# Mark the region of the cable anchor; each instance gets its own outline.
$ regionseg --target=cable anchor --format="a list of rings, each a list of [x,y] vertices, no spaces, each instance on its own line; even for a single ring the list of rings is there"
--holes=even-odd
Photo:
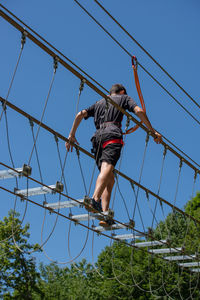
[[[126,122],[125,133],[127,131],[130,124],[130,117],[128,115],[127,118]]]
[[[80,151],[79,148],[76,147],[75,150],[76,148],[76,153],[79,159],[80,155]]]
[[[85,82],[86,84],[86,79],[83,78],[83,80],[82,78],[80,83],[79,90],[79,95],[80,97],[82,90],[83,92],[84,86]]]
[[[198,174],[198,170],[196,168],[194,175],[194,180],[195,182]]]
[[[5,112],[7,108],[6,104],[6,101],[3,101],[2,103],[2,107]]]
[[[183,163],[183,158],[180,158],[179,169],[180,170],[181,170]]]
[[[32,167],[28,165],[24,164],[23,166],[22,175],[26,176],[30,176],[32,172]]]
[[[56,183],[55,192],[62,193],[64,189],[64,186],[62,182],[57,181]]]
[[[58,67],[58,62],[59,60],[57,56],[56,55],[53,59],[53,64],[54,72],[55,74]]]
[[[34,127],[34,123],[32,119],[29,117],[29,122],[31,127],[33,128]]]
[[[167,152],[168,146],[166,145],[164,145],[163,156],[164,159],[165,157]]]
[[[132,56],[132,65],[133,69],[137,70],[138,66],[138,62],[136,56]]]
[[[149,141],[149,137],[151,133],[152,132],[147,132],[146,140],[145,141],[146,145],[147,145]]]
[[[29,34],[24,30],[21,35],[21,49],[23,49],[26,42],[26,36]]]
[[[57,142],[57,145],[59,140],[57,135],[55,134],[54,133],[54,137],[56,144]]]

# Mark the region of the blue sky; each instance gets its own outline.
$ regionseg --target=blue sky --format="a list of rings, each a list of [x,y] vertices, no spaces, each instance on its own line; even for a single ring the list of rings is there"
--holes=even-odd
[[[198,34],[200,26],[199,12],[200,4],[198,0],[152,1],[135,1],[129,0],[123,1],[115,0],[105,1],[100,1],[134,37],[186,90],[195,100],[199,102],[200,59],[199,55],[200,39]],[[127,87],[128,94],[139,103],[129,56],[125,53],[81,10],[73,0],[61,1],[25,1],[0,1],[5,6],[55,46],[107,89],[114,83],[120,82]],[[154,127],[199,163],[199,125],[190,117],[146,74],[139,68],[138,72],[148,115]],[[40,120],[53,72],[52,58],[27,39],[9,98],[10,101]],[[79,84],[79,80],[67,70],[59,65],[43,121],[48,125],[67,137],[75,115]],[[80,1],[132,54],[137,56],[140,63],[144,66],[198,119],[199,115],[198,109],[184,93],[180,91],[170,79],[148,58],[146,54],[117,27],[94,2],[95,1]],[[68,241],[70,239],[70,248],[72,257],[76,256],[83,247],[88,232],[80,226],[70,226],[69,222],[59,218],[55,230],[45,247],[47,253],[53,260],[64,261],[70,260]],[[20,49],[20,33],[2,18],[0,19],[1,45],[0,51],[1,69],[0,74],[1,78],[0,93],[2,97],[6,96],[11,78]],[[7,110],[10,141],[15,166],[20,167],[28,161],[33,145],[30,126],[27,120],[9,109]],[[45,184],[53,184],[60,178],[61,174],[56,145],[53,136],[41,129],[38,137],[37,146]],[[127,136],[120,170],[138,182],[145,141],[145,133],[140,128],[134,134]],[[145,163],[142,184],[157,193],[161,168],[163,146],[155,144],[150,138]],[[175,195],[179,161],[173,154],[167,153],[160,196],[173,203]],[[75,151],[67,157],[65,174],[69,195],[75,198],[82,198],[85,193]],[[189,167],[183,165],[176,202],[177,207],[183,208],[185,203],[190,199],[192,191],[193,173]],[[44,211],[29,204],[24,222],[30,222],[31,240],[40,243]],[[77,138],[81,146],[90,151],[90,138],[94,131],[92,119],[82,123],[77,133]],[[0,124],[1,161],[11,166],[6,136],[5,120],[4,116]],[[131,215],[133,213],[134,197],[129,184],[120,178],[119,185]],[[86,108],[100,97],[86,85],[79,102],[79,109]],[[140,191],[139,202],[146,228],[151,225],[152,217],[144,193]],[[116,218],[126,222],[128,217],[122,200],[117,190],[114,205]],[[14,205],[14,198],[2,191],[0,217],[3,218]],[[81,153],[81,162],[88,189],[94,162]],[[94,260],[105,245],[109,245],[111,240],[94,236]],[[45,240],[55,223],[55,216],[46,213],[43,234]],[[90,232],[87,244],[80,258],[85,257],[92,262],[92,236]],[[33,177],[39,179],[39,174],[35,153],[30,163],[33,169]],[[11,179],[1,183],[12,190],[15,186],[15,181]],[[17,210],[23,215],[25,204],[17,201]],[[136,215],[136,228],[143,230],[137,210]],[[65,155],[64,142],[58,141],[63,160]],[[48,196],[48,202],[58,202],[58,196]],[[37,256],[39,261],[49,262],[42,253]],[[165,217],[159,209],[156,216],[159,221]],[[19,184],[20,188],[25,188],[26,183],[24,179],[20,179]],[[32,199],[41,203],[45,199],[39,196]],[[194,190],[199,190],[199,177]],[[151,208],[155,203],[155,199],[150,199]],[[76,210],[72,213],[83,213],[83,210]],[[164,207],[165,215],[171,210]],[[62,212],[68,215],[69,211],[66,209]],[[30,187],[37,186],[30,181]]]

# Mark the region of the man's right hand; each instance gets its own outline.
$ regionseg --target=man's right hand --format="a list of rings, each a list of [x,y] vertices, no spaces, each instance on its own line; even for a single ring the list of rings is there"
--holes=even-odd
[[[162,141],[162,135],[155,131],[154,133],[156,136],[154,139],[154,141],[158,144],[160,144]]]
[[[65,143],[66,150],[69,151],[70,151],[71,148],[71,153],[73,149],[73,145],[69,142],[76,143],[78,146],[79,144],[77,140],[76,140],[75,136],[73,136],[69,135],[68,139],[69,141]]]

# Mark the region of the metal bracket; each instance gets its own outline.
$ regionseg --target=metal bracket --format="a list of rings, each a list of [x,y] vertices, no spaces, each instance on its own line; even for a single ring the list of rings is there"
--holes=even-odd
[[[64,186],[62,182],[57,181],[56,184],[56,186],[55,191],[60,193],[63,192]]]
[[[32,172],[32,167],[28,165],[24,164],[23,167],[22,171],[22,175],[26,176],[30,176]]]

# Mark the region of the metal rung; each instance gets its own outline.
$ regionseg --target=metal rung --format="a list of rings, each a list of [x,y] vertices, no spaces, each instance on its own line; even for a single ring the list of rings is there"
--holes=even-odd
[[[195,269],[189,269],[193,272],[200,272],[200,268],[193,268]]]
[[[19,177],[24,175],[26,176],[30,176],[32,171],[32,168],[29,166],[25,164],[24,164],[22,168],[15,168],[13,171],[12,169],[4,170],[0,171],[0,179],[6,179],[15,177]]]
[[[181,249],[183,248],[175,248],[177,249],[171,248],[165,248],[163,249],[152,249],[148,250],[148,252],[158,254],[171,253],[175,253],[183,250]]]
[[[184,267],[193,267],[198,266],[199,267],[200,266],[200,262],[192,262],[190,263],[180,263],[177,265]]]
[[[189,256],[185,255],[184,255],[180,256],[167,256],[163,258],[166,260],[172,261],[187,260],[193,260],[191,259],[195,258],[197,257],[194,255]]]
[[[79,203],[73,200],[68,201],[64,201],[60,202],[52,203],[45,204],[45,208],[46,207],[54,209],[68,208],[73,207],[78,207],[83,205],[84,199],[78,199],[77,201],[81,202]]]
[[[42,186],[44,187],[39,187],[27,189],[21,190],[15,190],[15,193],[18,194],[25,196],[32,196],[44,194],[50,193],[52,194],[56,192],[55,189],[56,189],[56,185],[49,185],[48,187]],[[53,189],[55,190],[52,190]]]
[[[166,240],[163,240],[159,241],[151,241],[143,242],[133,243],[131,244],[137,247],[151,247],[159,245],[164,245],[162,244],[167,242]]]
[[[126,226],[122,224],[114,224],[114,225],[107,227],[99,226],[93,227],[93,229],[100,232],[105,231],[115,230],[118,229],[126,229],[128,228],[126,227],[130,225],[128,224],[126,224],[128,225]]]
[[[108,218],[109,212],[102,212],[101,214],[99,213],[94,213],[90,212],[86,214],[74,215],[70,215],[71,218],[78,221],[87,221],[88,219],[92,220],[90,219],[94,220],[92,219],[104,220],[107,216]]]
[[[122,235],[114,235],[113,234],[114,238],[121,240],[136,239],[141,238],[141,235],[129,234],[124,234]]]
[[[6,170],[4,170],[0,171],[0,179],[7,179],[9,178],[18,177],[22,175],[23,168],[15,168],[16,171],[10,169]]]
[[[90,212],[90,214],[85,214],[75,215],[71,215],[70,218],[78,222],[81,221],[87,221],[89,218],[89,220],[93,220],[97,218],[98,217],[94,214],[93,216]]]

